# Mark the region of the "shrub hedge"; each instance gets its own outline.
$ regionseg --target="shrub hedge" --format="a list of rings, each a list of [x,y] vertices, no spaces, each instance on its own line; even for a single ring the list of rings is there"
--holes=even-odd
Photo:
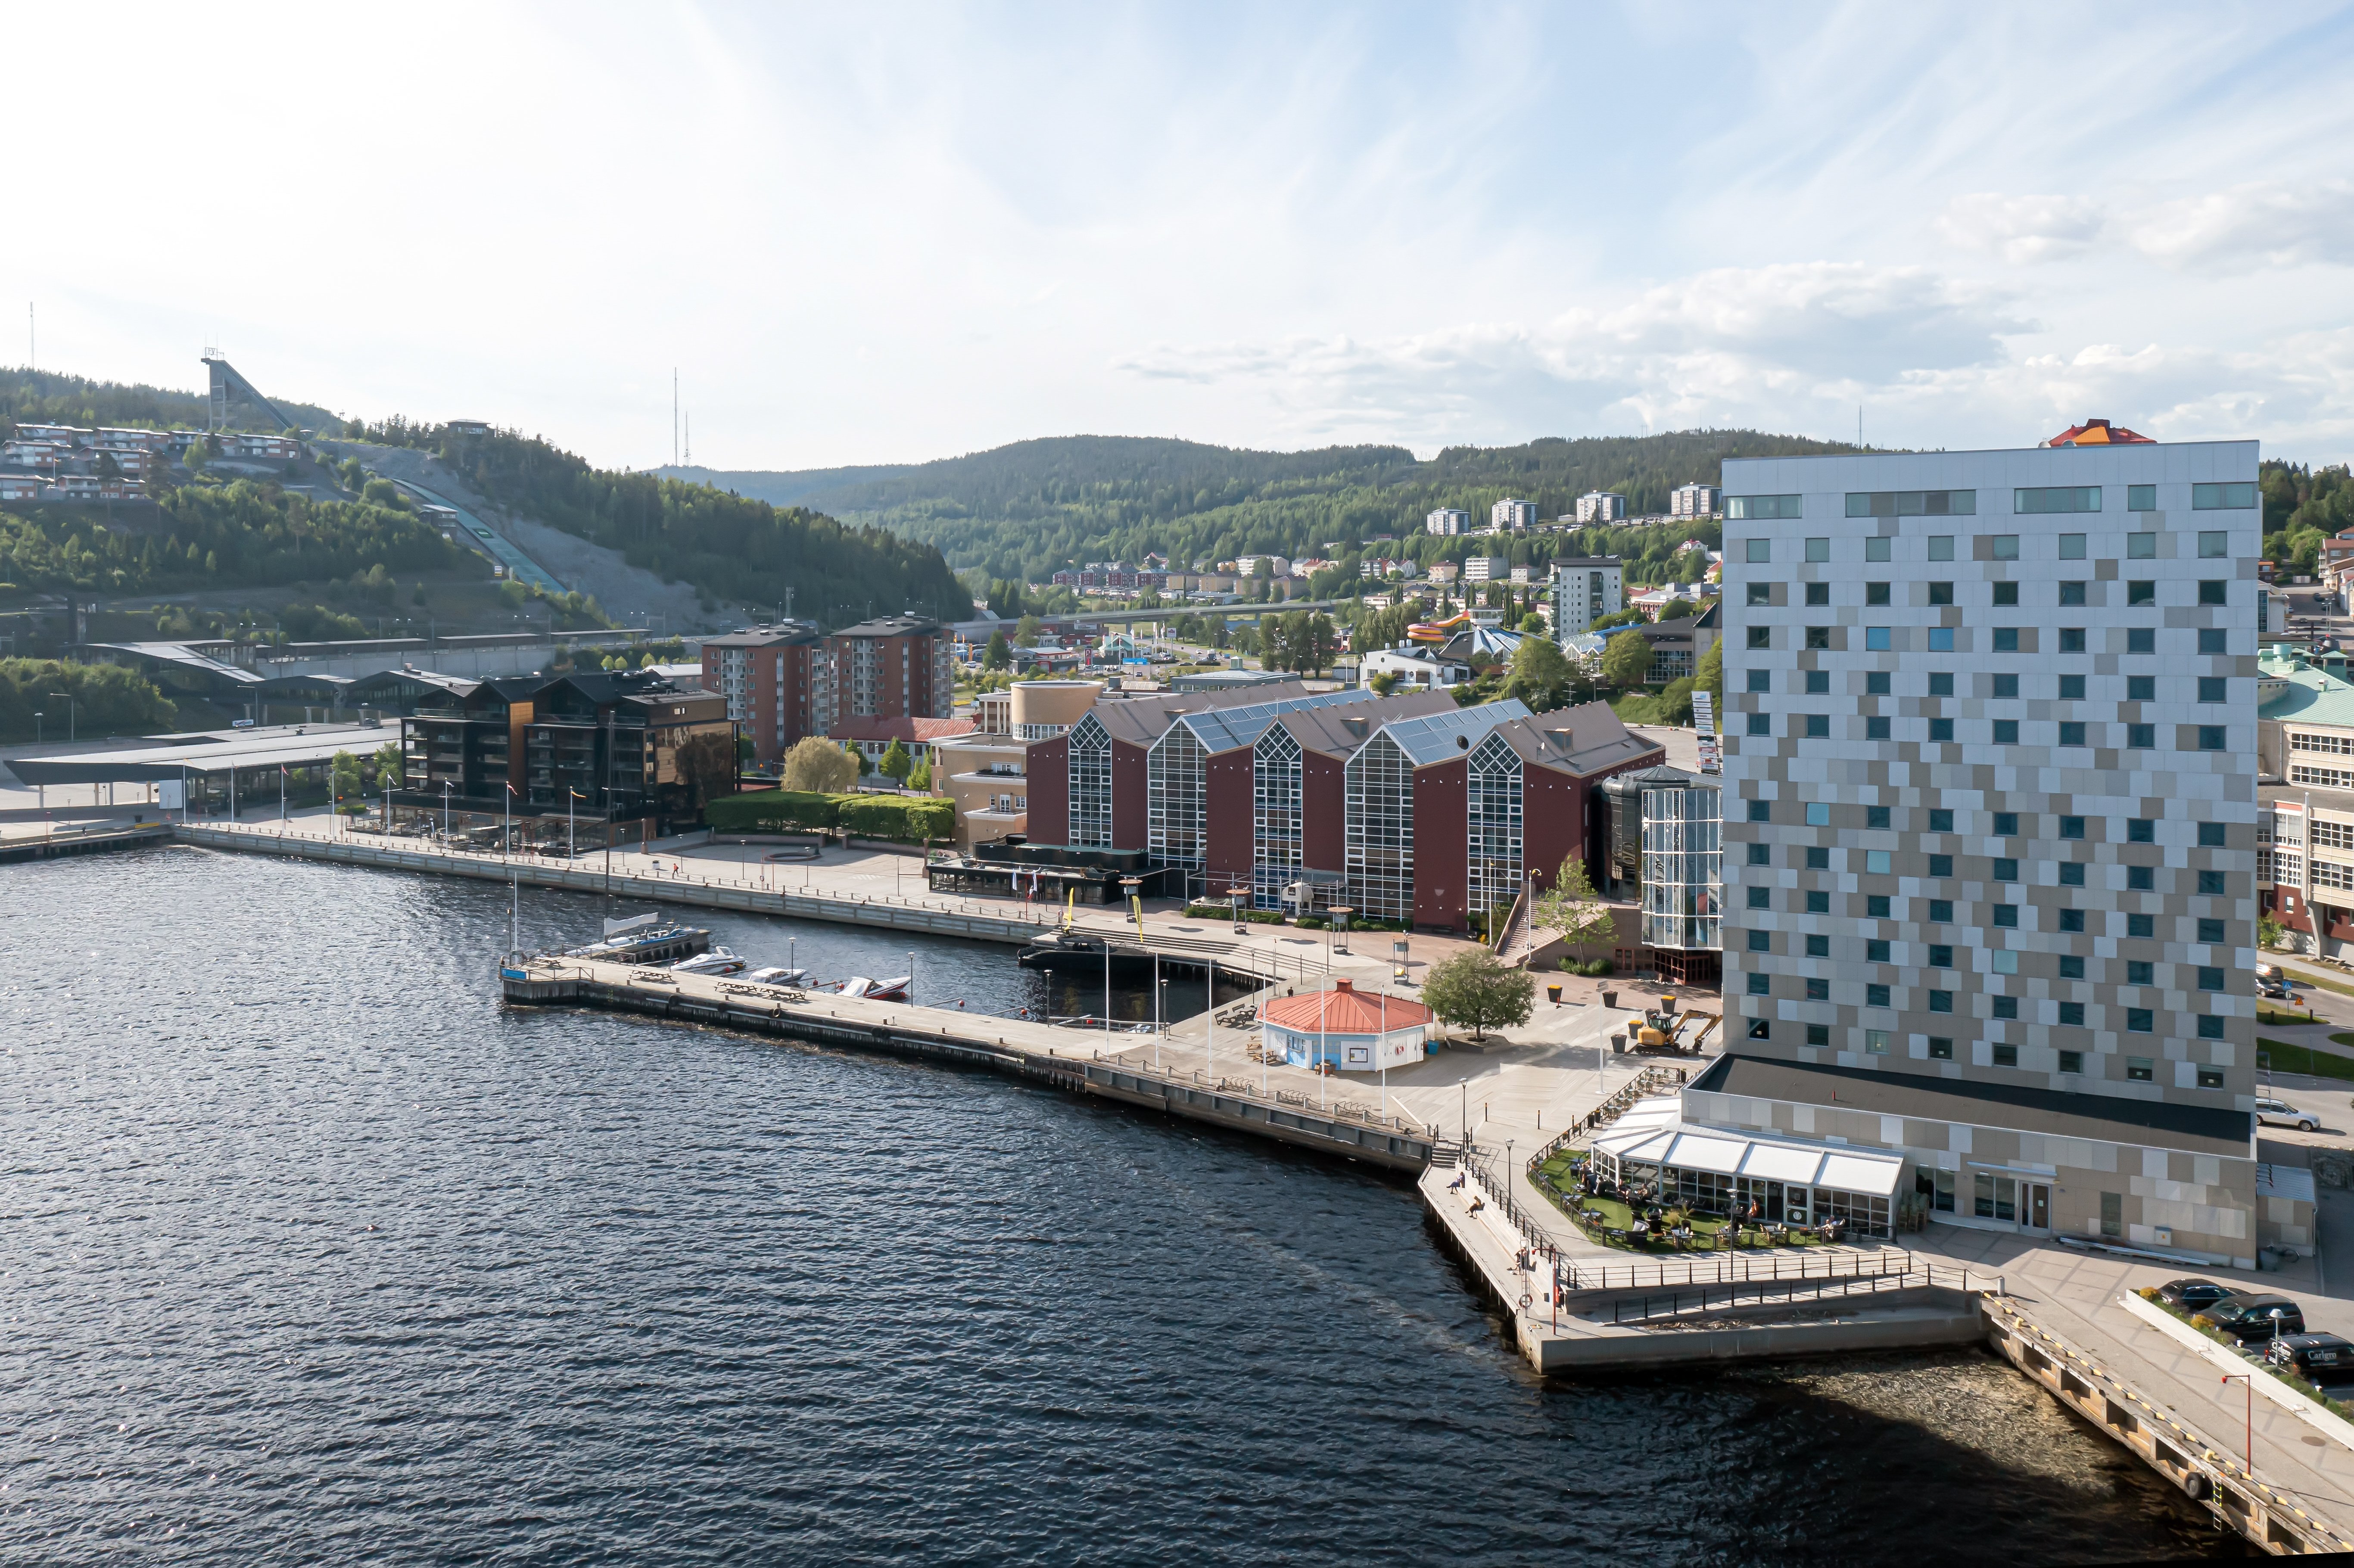
[[[859,836],[910,842],[954,838],[953,803],[939,798],[864,794],[831,794],[778,789],[748,792],[715,800],[705,806],[705,821],[716,832],[834,829]]]

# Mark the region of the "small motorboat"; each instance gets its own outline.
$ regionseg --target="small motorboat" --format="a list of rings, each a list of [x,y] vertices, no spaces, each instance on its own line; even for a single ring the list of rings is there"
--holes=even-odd
[[[779,986],[796,986],[807,983],[808,970],[804,969],[767,966],[748,971],[742,978],[748,982]]]
[[[707,952],[673,963],[668,967],[675,972],[716,976],[732,976],[743,973],[748,966],[747,960],[734,954],[724,946],[716,946]]]
[[[904,1001],[907,999],[912,982],[912,976],[904,976],[894,979],[875,980],[861,976],[854,976],[844,981],[838,989],[840,994],[845,997],[881,1001]]]

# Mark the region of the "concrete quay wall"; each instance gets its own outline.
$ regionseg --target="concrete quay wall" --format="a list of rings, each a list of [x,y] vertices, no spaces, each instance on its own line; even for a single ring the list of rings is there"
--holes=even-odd
[[[737,884],[614,873],[526,859],[398,848],[345,839],[193,824],[173,824],[168,832],[177,842],[245,853],[271,854],[427,874],[448,875],[623,897],[632,901],[731,910],[1022,946],[1056,924],[1059,917],[939,908],[914,899],[766,889]],[[1310,981],[1324,964],[1320,955],[1306,959],[1284,957],[1207,939],[1156,937],[1146,942],[1119,928],[1082,924],[1087,934],[1108,937],[1119,952],[1160,953],[1166,961],[1200,967],[1214,960],[1221,970],[1261,980]]]
[[[1988,1296],[1982,1303],[1983,1330],[1988,1345],[2065,1405],[2116,1441],[2190,1499],[2204,1503],[2220,1525],[2230,1528],[2268,1553],[2354,1552],[2354,1539],[2306,1498],[2268,1483],[2223,1445],[2183,1422],[2171,1408],[2162,1408],[2133,1385],[2115,1366],[2105,1366],[2030,1317],[2013,1298]]]
[[[1247,1085],[1203,1083],[1199,1078],[1103,1058],[1088,1034],[1027,1021],[900,1004],[567,959],[502,969],[504,996],[511,1004],[579,1006],[996,1070],[1064,1089],[1410,1173],[1428,1167],[1436,1143],[1430,1129],[1394,1118],[1352,1118],[1263,1097]]]

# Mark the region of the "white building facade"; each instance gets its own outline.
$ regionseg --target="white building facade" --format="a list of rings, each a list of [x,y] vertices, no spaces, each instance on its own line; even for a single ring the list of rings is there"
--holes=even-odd
[[[1469,532],[1471,524],[1471,514],[1468,510],[1447,508],[1440,508],[1427,514],[1426,519],[1426,532],[1429,535],[1442,536],[1459,536]]]
[[[1507,531],[1522,531],[1534,526],[1538,519],[1536,503],[1526,499],[1508,498],[1494,503],[1490,512],[1490,527]]]
[[[1705,519],[1716,516],[1722,493],[1718,487],[1691,482],[1679,487],[1670,493],[1670,517],[1679,519]]]
[[[1622,494],[1595,491],[1579,496],[1575,503],[1575,517],[1579,525],[1603,524],[1623,520],[1627,514],[1626,498]]]
[[[1728,1053],[1684,1093],[1689,1120],[1902,1151],[1933,1221],[2112,1242],[2205,1263],[2251,1266],[2258,1247],[2253,1134],[2255,881],[2257,445],[2220,442],[1727,461],[1725,477],[1724,974]]]
[[[1587,633],[1596,620],[1617,613],[1625,608],[1622,559],[1618,557],[1556,557],[1552,564],[1552,601],[1553,631],[1557,641]]]

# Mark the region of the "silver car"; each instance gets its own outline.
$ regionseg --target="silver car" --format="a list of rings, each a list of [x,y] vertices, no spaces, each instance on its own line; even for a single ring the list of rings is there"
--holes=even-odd
[[[2288,1126],[2302,1131],[2315,1131],[2318,1129],[2318,1121],[2315,1116],[2277,1099],[2259,1097],[2256,1102],[2255,1112],[2259,1124]]]

